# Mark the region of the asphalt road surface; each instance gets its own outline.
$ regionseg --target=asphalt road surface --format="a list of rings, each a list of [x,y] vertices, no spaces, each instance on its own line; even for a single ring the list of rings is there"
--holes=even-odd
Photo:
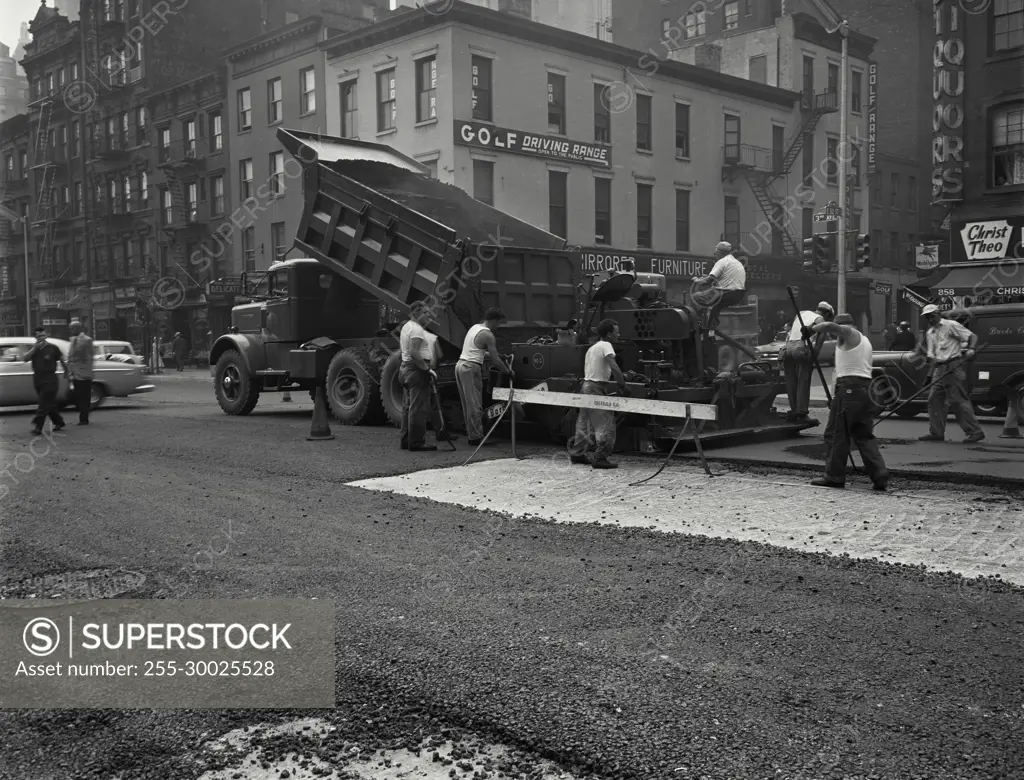
[[[170,375],[150,397],[109,403],[88,428],[70,427],[47,448],[30,449],[28,413],[0,413],[0,463],[7,467],[0,505],[0,545],[5,597],[69,597],[68,571],[127,583],[125,598],[283,598],[333,600],[338,618],[334,710],[0,710],[0,777],[21,780],[80,778],[174,780],[244,778],[616,778],[1005,780],[1024,777],[1024,624],[1022,491],[897,481],[891,494],[849,491],[842,500],[805,489],[806,473],[750,468],[723,476],[743,485],[743,496],[711,492],[696,464],[677,465],[643,486],[630,486],[654,472],[658,462],[634,457],[605,481],[566,467],[549,446],[522,446],[529,460],[460,467],[470,452],[402,453],[394,429],[333,427],[336,440],[308,443],[311,403],[262,402],[248,418],[228,417],[215,405],[208,379]],[[924,421],[889,422],[907,437],[923,432]],[[486,448],[489,462],[509,457],[509,448]],[[988,572],[974,581],[950,572]]]

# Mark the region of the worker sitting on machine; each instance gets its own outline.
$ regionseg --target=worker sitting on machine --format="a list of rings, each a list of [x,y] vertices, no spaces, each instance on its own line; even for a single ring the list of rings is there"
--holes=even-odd
[[[722,309],[746,303],[746,270],[743,264],[733,256],[731,243],[723,241],[717,244],[715,251],[715,263],[708,276],[694,279],[691,294],[694,305],[698,308],[707,311],[706,329],[710,331],[716,330],[719,323],[719,314]]]

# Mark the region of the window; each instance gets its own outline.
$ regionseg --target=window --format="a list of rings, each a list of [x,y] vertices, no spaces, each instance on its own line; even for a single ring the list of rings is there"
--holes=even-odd
[[[60,67],[57,71],[56,82],[58,87],[63,87],[65,83],[65,69]]]
[[[312,113],[316,111],[315,71],[314,67],[309,67],[300,71],[300,114],[304,115]]]
[[[242,199],[246,200],[252,197],[253,189],[253,162],[251,158],[249,159],[241,160],[239,164],[239,177],[240,187],[239,191]]]
[[[907,202],[909,212],[917,212],[917,200],[918,196],[917,189],[917,180],[915,176],[908,176],[908,195]]]
[[[772,125],[772,170],[776,173],[782,174],[785,155],[785,127],[777,125]]]
[[[676,103],[675,108],[675,157],[685,159],[690,157],[690,106],[685,104]]]
[[[494,187],[493,183],[494,169],[494,162],[488,161],[473,159],[473,167],[474,197],[478,200],[493,206],[494,202]]]
[[[724,227],[723,240],[727,241],[735,247],[739,246],[740,240],[740,232],[739,207],[738,198],[733,196],[726,196],[724,199]]]
[[[193,223],[197,221],[198,191],[198,187],[196,182],[191,182],[186,185],[186,222]]]
[[[492,79],[492,60],[478,56],[472,56],[472,119],[482,121],[492,121],[491,83]]]
[[[223,150],[223,134],[222,117],[219,111],[209,115],[210,131],[209,130],[210,139],[210,149],[215,152]]]
[[[662,38],[667,39],[671,31],[672,23],[670,19],[663,19],[661,24]]]
[[[283,260],[287,250],[285,231],[286,226],[284,222],[271,223],[271,243],[274,261],[279,261]]]
[[[838,183],[838,138],[829,137],[827,140],[827,158],[826,162],[827,170],[827,183],[835,187]]]
[[[749,80],[764,84],[767,83],[767,55],[757,55],[749,58],[748,75]]]
[[[691,39],[706,35],[706,9],[700,9],[686,15],[685,19],[686,31],[686,39]]]
[[[889,251],[891,267],[900,267],[899,248],[900,243],[899,238],[899,234],[893,231],[890,235],[890,244]]]
[[[423,163],[428,169],[430,178],[438,179],[438,159],[437,158],[427,161],[423,161]]]
[[[1024,184],[1024,104],[1018,104],[1011,107],[995,110],[993,117],[992,134],[993,186],[1000,187]]]
[[[283,152],[270,153],[270,190],[273,195],[281,195],[285,192],[284,171],[284,159]]]
[[[70,81],[73,82],[79,80],[79,65],[76,61],[70,64]]]
[[[564,76],[549,73],[547,85],[548,119],[548,132],[561,135],[566,134],[565,100],[566,92],[566,84]]]
[[[421,122],[436,119],[437,115],[436,99],[437,73],[436,56],[415,62],[417,106],[416,121]]]
[[[238,102],[239,124],[240,131],[245,131],[251,129],[252,123],[251,96],[251,92],[249,88],[238,90]]]
[[[255,230],[253,226],[245,228],[242,232],[242,242],[244,266],[245,271],[256,271],[255,254]]]
[[[340,96],[341,124],[341,138],[354,138],[358,136],[357,112],[358,108],[357,97],[357,81],[353,80],[344,83],[339,86]]]
[[[637,135],[636,148],[639,150],[652,151],[652,96],[636,94],[636,137]]]
[[[281,78],[275,78],[268,81],[267,85],[268,95],[268,123],[272,124],[281,121],[283,117],[283,90]]]
[[[850,95],[851,93],[851,112],[860,114],[862,110],[862,73],[854,69],[851,73]]]
[[[828,63],[827,80],[827,91],[832,94],[837,94],[839,91],[839,65],[832,63]]]
[[[146,126],[146,111],[144,106],[140,106],[136,108],[135,124],[136,126],[136,143],[141,144],[145,142],[147,137]]]
[[[1024,46],[1024,2],[1020,0],[994,0],[993,19],[993,48],[997,51],[1008,50]]]
[[[636,202],[637,214],[637,231],[636,240],[637,248],[648,249],[652,247],[652,212],[653,186],[646,184],[637,184]]]
[[[128,213],[132,210],[131,195],[132,184],[130,176],[125,175],[122,180],[122,204],[124,213]]]
[[[183,122],[183,131],[184,149],[186,154],[190,153],[194,156],[196,149],[196,123],[195,119],[190,119]]]
[[[144,171],[139,174],[139,196],[140,208],[143,210],[148,209],[148,173]]]
[[[77,119],[71,123],[71,138],[70,157],[74,158],[78,157],[81,143],[81,126],[79,121]]]
[[[165,225],[169,225],[173,223],[173,210],[171,194],[169,190],[163,187],[160,191],[162,222]]]
[[[851,145],[851,156],[849,177],[851,186],[858,187],[861,185],[861,151],[859,146]]]
[[[117,184],[115,179],[112,178],[107,181],[106,196],[106,204],[109,210],[109,213],[120,213],[119,204],[117,198]]]
[[[567,184],[568,174],[560,171],[549,171],[549,232],[563,238],[567,238]]]
[[[675,239],[676,245],[676,251],[690,252],[690,209],[691,191],[684,189],[676,189]]]
[[[805,54],[803,57],[803,80],[802,87],[805,104],[809,99],[813,106],[814,84],[814,58]]]
[[[595,244],[609,245],[612,239],[611,218],[611,179],[603,178],[595,178]]]
[[[890,192],[890,207],[893,209],[899,209],[899,195],[900,189],[899,174],[894,172],[890,176],[890,183],[891,187]]]
[[[85,273],[83,255],[83,244],[80,242],[75,242],[72,271],[72,277],[76,279],[83,277]]]
[[[132,247],[132,241],[125,241],[123,245],[123,256],[124,260],[122,268],[122,278],[130,278],[132,275],[134,263]]]
[[[740,156],[740,117],[730,114],[724,114],[724,134],[725,156],[726,160],[739,160]]]
[[[611,115],[609,97],[610,93],[608,85],[594,84],[594,140],[605,144],[611,142],[610,133]]]
[[[211,203],[211,211],[212,215],[217,216],[224,214],[225,202],[224,179],[222,175],[218,175],[210,179]]]
[[[84,210],[84,197],[83,182],[75,182],[74,188],[73,216],[81,216]]]
[[[396,128],[397,111],[396,106],[396,88],[395,71],[394,68],[377,73],[377,93],[378,105],[377,128],[378,132],[386,132]]]
[[[725,30],[733,30],[738,29],[738,21],[739,13],[738,2],[730,2],[725,4]]]
[[[744,0],[744,5],[745,9],[744,13],[746,17],[752,15],[752,0]]]

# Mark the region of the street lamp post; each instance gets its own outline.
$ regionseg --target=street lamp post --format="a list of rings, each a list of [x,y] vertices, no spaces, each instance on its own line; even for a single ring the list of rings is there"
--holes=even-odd
[[[839,106],[840,116],[840,133],[838,158],[839,203],[840,213],[836,245],[838,286],[837,291],[837,313],[846,313],[846,246],[847,210],[849,206],[847,199],[847,155],[849,151],[847,113],[848,97],[847,93],[849,65],[848,58],[848,39],[849,27],[848,22],[843,20],[838,28],[842,39],[842,47]]]

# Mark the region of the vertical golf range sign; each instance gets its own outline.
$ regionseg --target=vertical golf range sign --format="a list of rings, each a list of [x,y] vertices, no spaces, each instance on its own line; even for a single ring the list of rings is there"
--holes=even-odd
[[[963,33],[963,18],[958,0],[934,0],[934,27],[936,37],[933,52],[932,177],[932,204],[957,202],[963,200],[963,186],[964,61],[965,51]]]
[[[872,176],[877,170],[877,160],[876,156],[877,150],[876,140],[877,136],[877,109],[878,63],[871,60],[868,64],[868,131],[867,154],[867,173]]]

